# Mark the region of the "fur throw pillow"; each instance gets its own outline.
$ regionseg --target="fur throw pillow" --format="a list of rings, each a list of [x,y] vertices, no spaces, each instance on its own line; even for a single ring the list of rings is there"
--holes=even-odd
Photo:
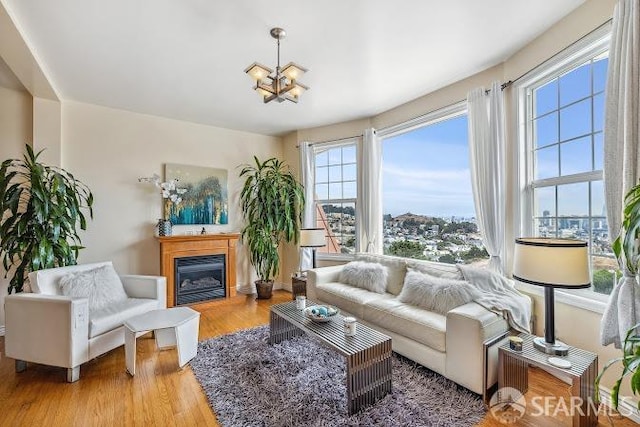
[[[62,295],[76,297],[88,298],[88,304],[90,312],[102,309],[110,305],[127,299],[128,297],[124,290],[121,280],[111,265],[106,265],[94,269],[67,274],[59,280],[59,284]]]
[[[362,261],[353,261],[345,265],[340,273],[340,282],[353,286],[381,294],[385,293],[388,276],[388,272],[387,267],[377,263],[370,263]]]
[[[398,297],[399,301],[414,305],[444,315],[452,309],[470,302],[479,297],[480,293],[469,283],[465,281],[443,278],[429,275],[409,268],[405,278],[404,285],[401,292]]]

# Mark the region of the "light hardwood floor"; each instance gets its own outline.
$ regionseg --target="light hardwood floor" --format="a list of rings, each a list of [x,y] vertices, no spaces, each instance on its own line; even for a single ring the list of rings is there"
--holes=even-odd
[[[65,369],[29,364],[27,371],[16,375],[13,360],[4,357],[4,338],[0,338],[0,426],[104,426],[127,425],[150,426],[217,425],[215,417],[209,407],[205,396],[190,369],[177,370],[177,357],[175,350],[157,351],[153,339],[148,335],[138,339],[136,376],[132,378],[125,371],[124,348],[120,347],[82,366],[80,381],[72,384],[65,383]],[[200,333],[201,340],[259,325],[268,323],[270,304],[291,300],[291,293],[276,290],[272,299],[256,301],[253,297],[241,295],[227,300],[192,306],[201,312]],[[544,372],[531,370],[529,399],[537,395],[568,395],[567,386]],[[528,426],[544,426],[571,425],[570,420],[559,417],[542,418],[525,416],[517,425]],[[480,425],[484,427],[504,426],[488,415]],[[616,426],[636,426],[630,420],[614,420]],[[601,416],[600,426],[611,425]]]

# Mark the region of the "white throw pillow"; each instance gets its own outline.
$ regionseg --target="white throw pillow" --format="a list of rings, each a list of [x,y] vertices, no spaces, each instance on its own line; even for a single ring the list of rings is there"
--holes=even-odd
[[[425,274],[429,274],[429,275],[443,278],[459,280],[464,280],[464,277],[457,267],[457,264],[451,264],[413,259],[407,259],[407,268],[410,268]]]
[[[405,278],[404,285],[401,292],[398,297],[399,301],[413,305],[444,315],[452,309],[470,302],[479,297],[481,295],[469,282],[432,276],[409,268]]]
[[[364,253],[358,253],[354,256],[356,261],[362,261],[370,263],[377,263],[387,267],[388,276],[386,286],[386,291],[394,295],[398,295],[400,293],[407,270],[407,264],[405,259],[393,256]]]
[[[102,309],[110,305],[127,299],[128,297],[124,290],[121,280],[111,265],[106,265],[90,270],[71,273],[64,276],[59,280],[59,284],[62,295],[76,297],[88,298],[89,311],[93,311]]]
[[[388,274],[387,267],[376,263],[369,263],[362,261],[353,261],[344,266],[340,274],[340,282],[381,294],[385,293]]]

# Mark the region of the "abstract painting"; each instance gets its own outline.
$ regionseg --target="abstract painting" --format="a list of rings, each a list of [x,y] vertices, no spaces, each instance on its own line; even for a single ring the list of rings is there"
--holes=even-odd
[[[227,181],[228,173],[226,169],[222,169],[178,164],[165,164],[165,180],[168,181],[173,179],[177,180],[177,187],[188,190],[182,196],[182,201],[178,204],[165,204],[165,208],[170,210],[169,218],[173,225],[194,224],[228,224],[228,204]]]

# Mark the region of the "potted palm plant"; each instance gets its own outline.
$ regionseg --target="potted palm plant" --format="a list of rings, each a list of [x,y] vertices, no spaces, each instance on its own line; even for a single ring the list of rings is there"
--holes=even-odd
[[[640,183],[632,188],[625,196],[625,203],[623,213],[621,232],[612,244],[612,248],[620,264],[625,266],[629,273],[636,276],[640,270],[640,249],[638,242],[640,235]],[[598,376],[595,382],[596,394],[596,399],[599,399],[599,391],[600,381],[605,372],[612,366],[621,363],[623,370],[611,389],[611,398],[614,409],[618,409],[619,399],[619,392],[624,378],[628,377],[633,395],[640,394],[640,337],[640,324],[637,324],[627,331],[622,348],[622,356],[608,361]]]
[[[251,263],[256,270],[259,279],[255,282],[258,298],[265,299],[272,297],[273,280],[279,273],[280,258],[278,249],[281,242],[297,243],[304,205],[304,193],[302,187],[285,163],[275,158],[268,159],[262,162],[254,156],[255,165],[244,165],[239,177],[246,179],[240,194],[240,201],[245,224],[241,232],[242,241],[247,247]]]
[[[640,248],[638,247],[637,240],[640,236],[640,183],[632,188],[625,196],[625,204],[623,214],[621,232],[612,244],[612,248],[618,260],[622,260],[631,274],[638,274],[640,266]]]
[[[640,365],[640,336],[637,332],[637,328],[640,328],[640,324],[635,324],[627,333],[622,348],[623,355],[618,357],[607,362],[607,363],[597,377],[595,383],[595,392],[596,402],[598,402],[600,397],[600,381],[605,372],[612,366],[620,363],[623,369],[619,377],[614,384],[611,390],[611,401],[614,409],[618,410],[619,402],[619,394],[622,383],[625,377],[630,377],[629,381],[633,395],[640,394],[640,369],[638,369]]]
[[[81,247],[81,240],[78,234],[78,226],[85,231],[87,223],[83,210],[87,209],[92,219],[93,195],[87,186],[63,169],[43,164],[37,161],[41,152],[36,153],[27,145],[23,159],[10,159],[3,161],[0,167],[0,255],[6,272],[5,277],[10,277],[8,292],[22,292],[29,272],[42,269],[76,264],[76,260]]]

